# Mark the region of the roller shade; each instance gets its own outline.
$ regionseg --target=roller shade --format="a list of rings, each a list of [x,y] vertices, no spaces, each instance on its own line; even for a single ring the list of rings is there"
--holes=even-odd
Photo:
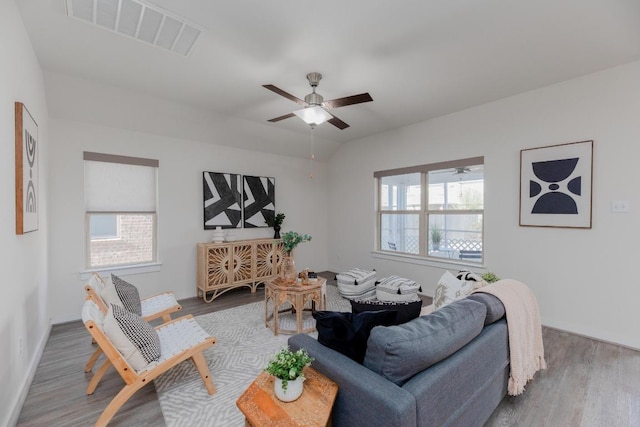
[[[157,196],[157,178],[158,160],[153,160],[122,156],[114,156],[97,153],[84,152],[85,164],[85,203],[87,212],[155,212]]]

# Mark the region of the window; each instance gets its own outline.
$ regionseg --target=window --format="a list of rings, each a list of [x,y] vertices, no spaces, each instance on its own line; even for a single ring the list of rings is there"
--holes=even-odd
[[[156,217],[157,171],[159,163],[157,160],[84,152],[85,168],[85,184],[87,269],[150,263],[156,261]]]
[[[468,159],[377,172],[373,175],[377,179],[378,193],[378,206],[377,249],[418,256],[461,260],[481,263],[483,258],[484,180],[484,157],[477,157]]]

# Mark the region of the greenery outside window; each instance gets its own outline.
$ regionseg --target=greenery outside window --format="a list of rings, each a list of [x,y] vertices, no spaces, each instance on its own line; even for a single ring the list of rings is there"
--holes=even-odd
[[[430,258],[438,258],[483,263],[484,178],[484,157],[474,158],[375,172],[378,190],[377,223],[377,250]]]

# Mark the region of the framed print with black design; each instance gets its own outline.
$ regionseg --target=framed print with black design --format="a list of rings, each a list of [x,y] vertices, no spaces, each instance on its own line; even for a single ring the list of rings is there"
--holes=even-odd
[[[520,226],[579,228],[592,228],[592,198],[593,140],[585,141],[521,150],[520,157]]]
[[[244,176],[244,206],[244,228],[268,227],[265,221],[267,217],[273,217],[275,213],[275,178],[271,177]]]
[[[38,149],[38,128],[36,122],[22,102],[15,102],[15,154],[16,216],[16,234],[20,235],[29,232],[38,230],[39,204],[38,172],[39,168]]]
[[[241,175],[237,174],[210,172],[204,171],[203,178],[204,229],[215,229],[216,227],[229,228],[240,228],[242,225],[242,184]]]

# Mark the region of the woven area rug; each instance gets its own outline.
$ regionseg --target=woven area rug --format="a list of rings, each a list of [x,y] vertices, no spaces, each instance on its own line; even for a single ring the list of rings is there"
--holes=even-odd
[[[207,426],[244,427],[244,417],[236,405],[236,400],[260,373],[267,364],[272,355],[285,346],[290,335],[282,335],[274,336],[271,330],[265,326],[265,302],[258,302],[196,317],[199,324],[217,339],[217,343],[204,353],[217,391],[214,395],[209,396],[193,364],[187,361],[172,369],[155,380],[155,386],[167,427],[183,426],[188,427]],[[350,302],[340,296],[336,287],[329,284],[327,288],[328,310],[341,311],[350,311]],[[281,314],[281,326],[290,329],[295,329],[295,317],[290,314]],[[309,313],[305,313],[305,327],[315,322]]]

